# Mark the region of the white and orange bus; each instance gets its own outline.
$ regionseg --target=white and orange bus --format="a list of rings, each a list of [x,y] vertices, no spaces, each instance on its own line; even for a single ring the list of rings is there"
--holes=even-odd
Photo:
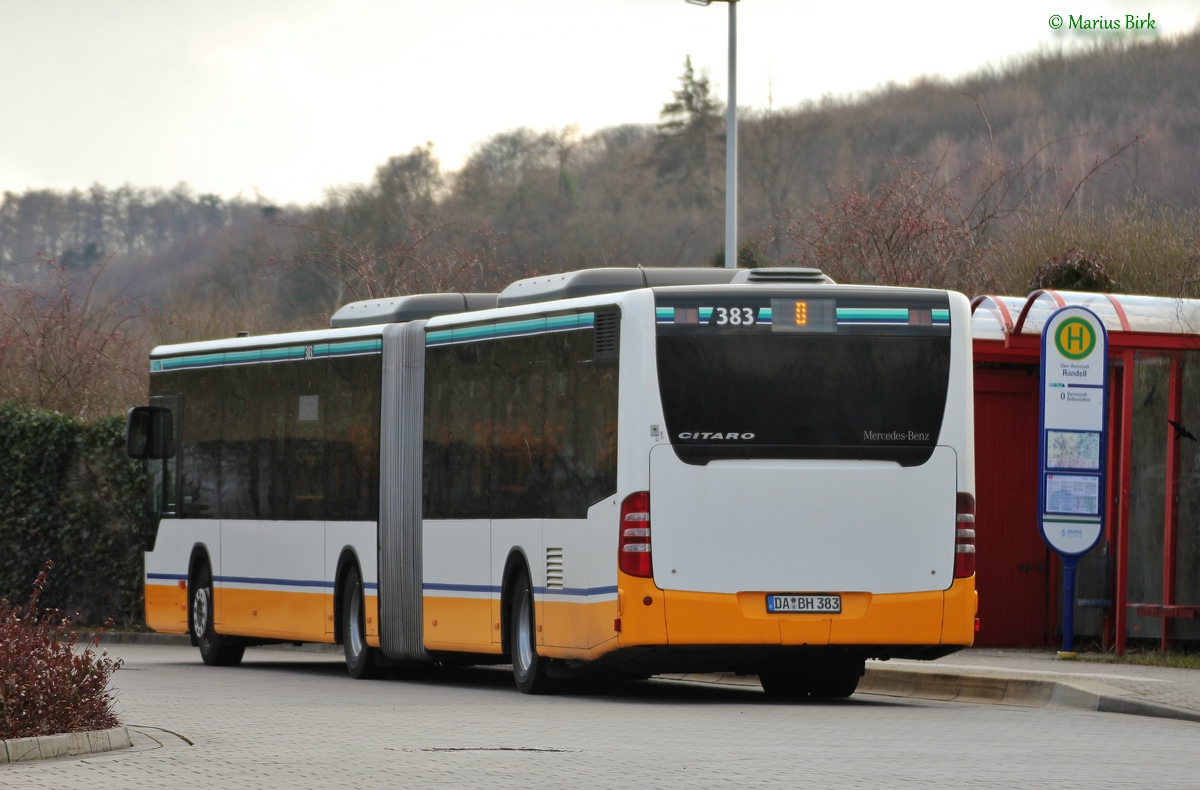
[[[853,694],[867,658],[936,658],[972,644],[975,618],[972,373],[968,301],[949,291],[836,285],[814,269],[598,269],[518,281],[499,294],[426,294],[350,304],[334,315],[329,329],[156,347],[151,355],[150,405],[129,412],[129,453],[148,463],[145,614],[152,630],[190,634],[207,664],[237,664],[246,646],[280,641],[340,643],[355,678],[416,671],[436,663],[510,663],[521,692],[543,693],[564,677],[726,671],[758,675],[766,692],[783,697]]]

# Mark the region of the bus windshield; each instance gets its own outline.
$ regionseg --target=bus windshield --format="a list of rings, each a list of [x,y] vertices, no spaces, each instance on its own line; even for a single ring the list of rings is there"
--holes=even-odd
[[[855,459],[892,461],[908,467],[926,462],[937,443],[947,397],[950,357],[949,305],[944,293],[885,292],[851,299],[832,294],[793,294],[781,299],[777,292],[757,298],[734,294],[673,299],[659,294],[656,304],[658,380],[667,429],[675,453],[687,464],[702,464],[721,459]]]

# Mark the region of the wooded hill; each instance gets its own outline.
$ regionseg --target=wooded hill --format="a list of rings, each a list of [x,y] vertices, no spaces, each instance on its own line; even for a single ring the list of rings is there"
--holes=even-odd
[[[493,290],[522,275],[586,267],[710,265],[723,260],[724,109],[705,76],[694,72],[687,61],[677,86],[664,86],[660,124],[615,126],[585,136],[575,129],[503,131],[479,143],[461,170],[444,172],[432,147],[417,148],[381,163],[371,183],[340,186],[316,207],[278,206],[266,200],[196,195],[183,184],[171,190],[93,187],[85,191],[5,193],[0,204],[0,284],[5,289],[0,354],[7,381],[38,335],[37,311],[80,312],[103,338],[117,320],[139,360],[146,344],[316,325],[345,301],[425,289]],[[1200,32],[1155,41],[1107,40],[1073,52],[1043,51],[956,81],[924,80],[791,108],[747,108],[740,111],[740,259],[744,265],[799,264],[821,266],[839,280],[950,286],[969,292],[1026,293],[1037,270],[1053,258],[1082,260],[1106,270],[1114,290],[1196,296],[1199,287],[1200,47]],[[37,390],[5,384],[0,399],[37,400]],[[103,268],[103,279],[85,308],[80,297]],[[85,315],[107,304],[104,322]]]

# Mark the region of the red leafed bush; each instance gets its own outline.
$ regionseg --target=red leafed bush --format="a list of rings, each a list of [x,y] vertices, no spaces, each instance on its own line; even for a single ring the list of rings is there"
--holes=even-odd
[[[105,651],[96,652],[103,627],[90,637],[81,649],[77,649],[79,635],[71,629],[71,618],[58,610],[39,611],[38,601],[53,563],[48,560],[35,580],[29,603],[23,607],[11,605],[7,599],[0,597],[0,739],[6,739],[111,728],[120,723],[112,710],[113,698],[108,688],[111,676],[123,662],[111,659]]]

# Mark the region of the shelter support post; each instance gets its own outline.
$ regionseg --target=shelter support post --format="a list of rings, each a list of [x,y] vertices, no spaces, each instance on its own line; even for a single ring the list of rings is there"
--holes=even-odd
[[[1165,428],[1167,432],[1166,485],[1164,520],[1164,541],[1162,605],[1168,608],[1174,604],[1175,588],[1175,559],[1177,543],[1179,462],[1180,434],[1169,423]],[[1181,425],[1182,379],[1182,359],[1172,355],[1169,370],[1168,416],[1170,420]],[[1164,653],[1169,649],[1172,629],[1172,619],[1164,616],[1161,631],[1161,649]]]
[[[1125,369],[1119,364],[1114,364],[1109,367],[1111,377],[1109,390],[1112,394],[1107,422],[1108,434],[1108,446],[1106,456],[1106,470],[1107,490],[1105,494],[1105,552],[1108,557],[1108,586],[1107,591],[1110,601],[1109,606],[1105,609],[1101,637],[1102,646],[1105,651],[1113,647],[1115,634],[1115,594],[1113,589],[1112,564],[1118,543],[1118,513],[1121,499],[1119,495],[1121,448],[1120,416],[1123,412],[1124,396],[1123,382]]]
[[[1117,655],[1124,655],[1126,646],[1126,629],[1127,619],[1129,520],[1132,471],[1131,467],[1135,353],[1133,349],[1125,349],[1123,357],[1120,439],[1120,465],[1118,486],[1119,506],[1117,510],[1116,586],[1114,603],[1115,615],[1115,651]]]

